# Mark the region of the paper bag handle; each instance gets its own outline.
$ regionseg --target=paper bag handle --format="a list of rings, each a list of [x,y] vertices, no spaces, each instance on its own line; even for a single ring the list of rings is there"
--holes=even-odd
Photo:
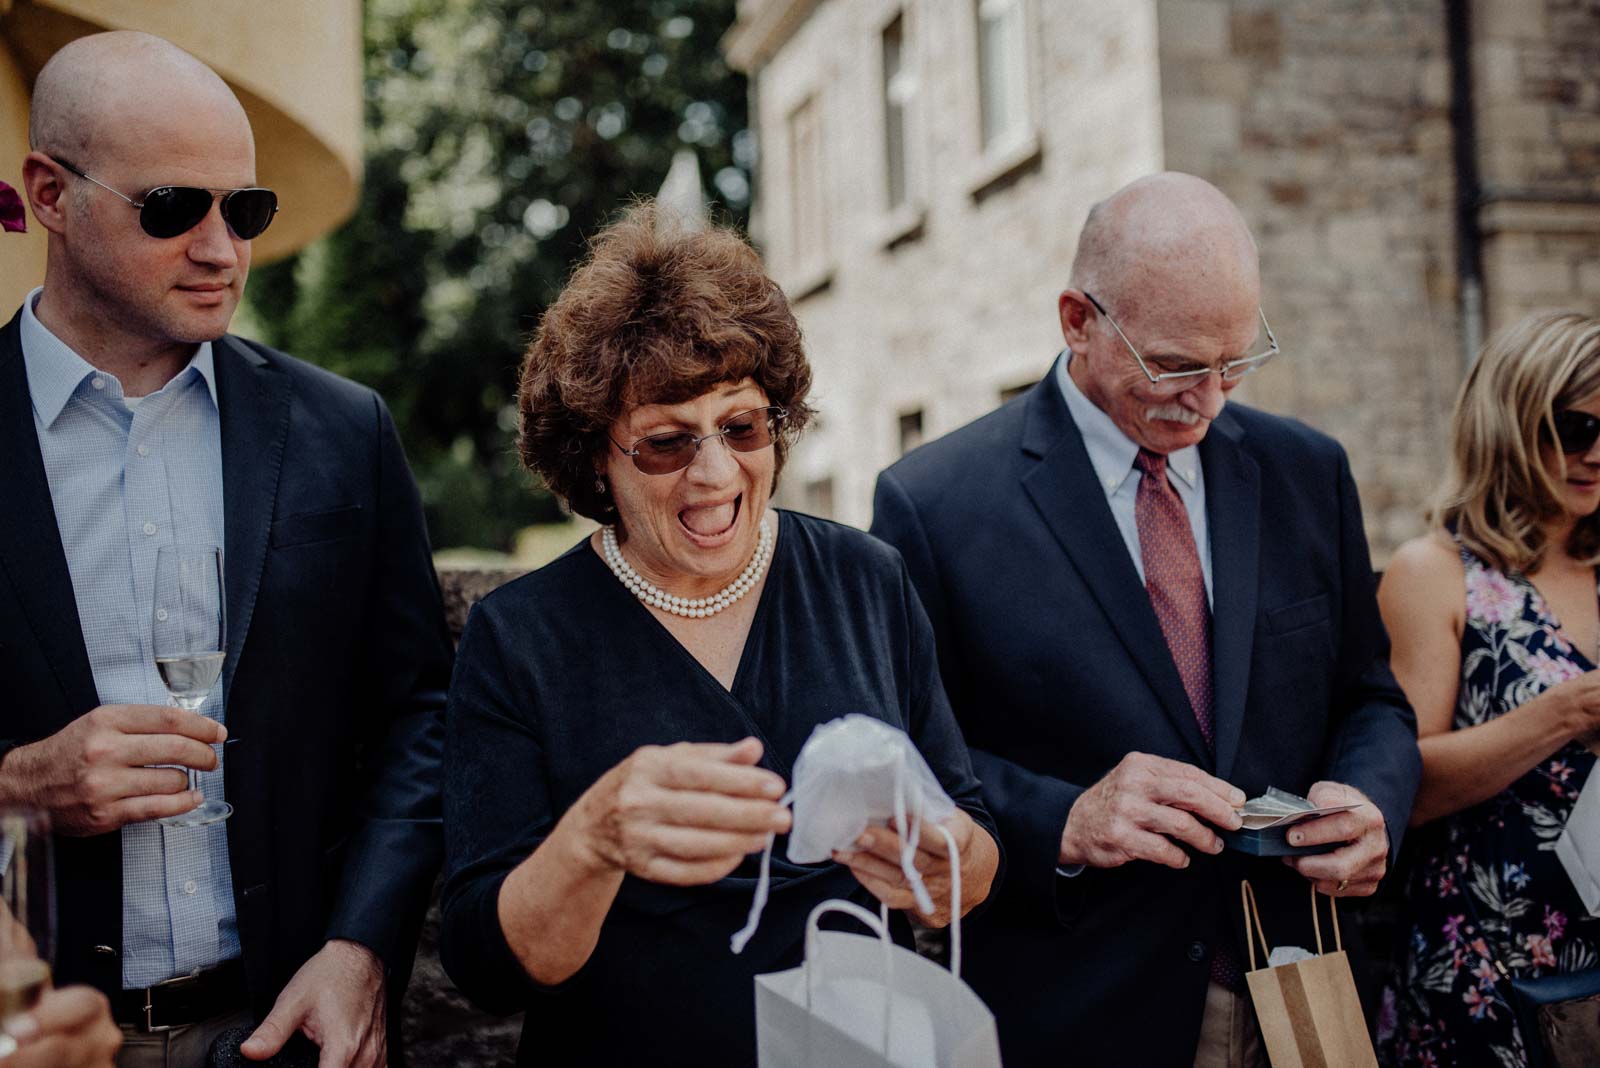
[[[889,936],[887,906],[881,906],[879,916],[852,902],[840,899],[829,899],[816,905],[808,916],[805,933],[806,976],[805,983],[806,1011],[812,1011],[813,989],[818,969],[814,964],[820,917],[826,914],[842,912],[851,915],[877,934],[883,947],[884,969],[884,1025],[882,1039],[882,1055],[887,1059],[889,1050],[890,1018],[892,1007],[893,942]]]
[[[1318,956],[1323,955],[1324,951],[1317,904],[1317,893],[1314,883],[1311,888],[1311,902],[1313,923],[1317,945]],[[1340,933],[1337,916],[1336,899],[1330,895],[1323,895],[1329,900],[1336,952],[1342,951],[1342,939]]]
[[[1248,880],[1241,880],[1241,897],[1244,916],[1246,939],[1251,971],[1257,970],[1255,951],[1257,938],[1259,939],[1263,955],[1262,966],[1266,966],[1267,962],[1270,957],[1270,951],[1261,922],[1253,889]]]

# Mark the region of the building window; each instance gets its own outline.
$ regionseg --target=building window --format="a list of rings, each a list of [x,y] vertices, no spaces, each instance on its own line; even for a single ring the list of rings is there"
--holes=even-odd
[[[900,414],[898,421],[899,451],[902,456],[924,443],[924,413],[922,408]]]
[[[796,265],[809,267],[822,263],[826,254],[821,152],[816,97],[809,97],[790,113],[788,126],[789,156],[789,179],[791,198],[791,244]]]
[[[908,201],[907,127],[911,101],[915,93],[915,75],[907,63],[905,16],[901,12],[883,30],[881,43],[882,51],[887,206],[894,210]]]
[[[1028,121],[1026,42],[1024,0],[977,0],[978,63],[982,145],[985,151],[1020,141],[1027,135]]]

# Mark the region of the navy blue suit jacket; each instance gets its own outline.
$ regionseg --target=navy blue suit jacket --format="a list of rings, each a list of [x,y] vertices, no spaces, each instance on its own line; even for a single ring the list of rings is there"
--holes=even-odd
[[[240,937],[253,1006],[263,1014],[289,978],[329,938],[347,938],[369,946],[386,962],[394,995],[409,970],[422,917],[442,856],[440,781],[444,701],[453,657],[416,488],[386,407],[374,392],[257,344],[227,335],[214,344],[224,486],[224,559],[228,655],[223,674],[230,741],[223,752],[227,795],[236,810],[226,825]],[[20,342],[20,314],[0,330],[0,551],[0,678],[5,680],[0,752],[51,735],[99,704],[36,434]],[[121,834],[86,838],[58,838],[58,980],[121,989]]]
[[[878,478],[873,531],[901,549],[936,630],[942,675],[1008,854],[1008,879],[987,913],[970,925],[965,975],[996,1012],[1007,1066],[1065,1064],[1192,1065],[1214,947],[1227,944],[1243,959],[1239,879],[1249,877],[1262,899],[1265,928],[1274,943],[1311,944],[1308,884],[1279,861],[1197,855],[1185,871],[1140,862],[1065,879],[1055,873],[1061,833],[1075,799],[1133,750],[1189,762],[1255,795],[1272,785],[1303,794],[1319,778],[1352,784],[1377,804],[1387,819],[1393,861],[1421,772],[1412,712],[1390,673],[1357,496],[1343,450],[1332,440],[1293,421],[1229,403],[1200,444],[1213,568],[1214,755],[1198,728],[1161,630],[1053,373],[1023,397],[902,459]]]

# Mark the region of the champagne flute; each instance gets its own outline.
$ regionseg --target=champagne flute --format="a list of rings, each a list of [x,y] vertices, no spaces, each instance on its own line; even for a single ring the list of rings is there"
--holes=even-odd
[[[9,1056],[18,1046],[7,1030],[12,1019],[33,1009],[50,983],[55,930],[52,851],[48,814],[34,808],[0,809],[0,1056]]]
[[[193,711],[201,707],[219,679],[226,654],[221,549],[208,545],[173,545],[158,549],[154,594],[153,645],[155,664],[173,705]],[[158,820],[167,826],[198,827],[226,820],[234,811],[229,803],[209,798],[188,812]],[[199,774],[194,768],[188,768],[189,789],[200,791]]]

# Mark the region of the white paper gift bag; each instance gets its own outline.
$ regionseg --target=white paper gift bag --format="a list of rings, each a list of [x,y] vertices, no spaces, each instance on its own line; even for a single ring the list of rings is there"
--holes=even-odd
[[[1562,863],[1590,914],[1600,917],[1600,770],[1591,772],[1570,813],[1568,821],[1555,846],[1555,853]]]
[[[972,990],[952,972],[890,941],[886,914],[878,916],[851,902],[834,900],[816,905],[806,922],[805,961],[800,967],[755,977],[757,1039],[760,1068],[996,1068],[1001,1064],[994,1016]],[[818,929],[819,917],[831,912],[851,914],[874,931],[877,937]]]

